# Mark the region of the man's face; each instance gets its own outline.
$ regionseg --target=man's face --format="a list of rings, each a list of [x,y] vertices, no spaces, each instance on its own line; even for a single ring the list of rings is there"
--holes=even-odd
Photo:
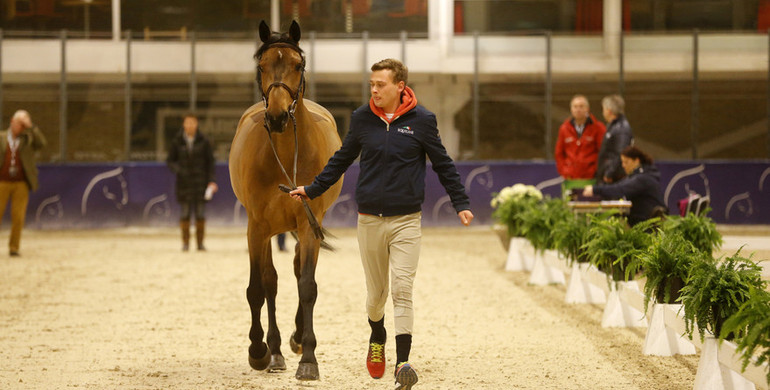
[[[588,103],[585,98],[580,97],[576,97],[578,98],[573,99],[570,105],[570,109],[572,117],[578,122],[582,122],[586,120],[589,111],[589,107]]]
[[[389,69],[373,71],[370,77],[370,90],[375,106],[382,108],[385,112],[390,113],[394,112],[400,104],[400,96],[406,84],[402,81],[397,84],[393,82],[393,71]]]
[[[24,131],[25,127],[23,121],[20,119],[13,119],[11,122],[11,130],[14,136],[17,137]]]
[[[196,118],[192,117],[186,117],[184,120],[183,125],[184,131],[187,136],[190,137],[194,136],[196,133],[198,125],[198,121]]]

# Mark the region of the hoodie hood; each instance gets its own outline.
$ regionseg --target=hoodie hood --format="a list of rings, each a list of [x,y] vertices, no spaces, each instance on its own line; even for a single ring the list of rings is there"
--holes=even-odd
[[[397,118],[417,106],[417,99],[413,90],[409,87],[407,85],[401,95],[401,104],[396,110],[391,120],[389,120],[385,114],[384,109],[378,107],[374,104],[374,100],[370,97],[369,106],[373,113],[388,123],[390,123]]]

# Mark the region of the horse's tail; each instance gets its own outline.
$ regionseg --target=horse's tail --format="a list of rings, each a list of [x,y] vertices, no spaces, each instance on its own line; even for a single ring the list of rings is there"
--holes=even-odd
[[[330,233],[327,229],[322,227],[322,231],[324,235],[324,239],[321,240],[321,249],[323,249],[331,252],[335,252],[336,248],[327,241],[327,238],[332,237],[330,238],[335,238],[337,237]],[[290,232],[294,239],[298,241],[299,240],[296,231],[292,231]]]

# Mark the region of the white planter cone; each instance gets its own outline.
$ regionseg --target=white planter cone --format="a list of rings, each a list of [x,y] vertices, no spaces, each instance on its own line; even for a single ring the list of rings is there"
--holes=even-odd
[[[707,336],[703,343],[698,367],[693,390],[753,390],[757,388],[753,383],[744,378],[738,373],[719,363],[718,356],[719,349],[718,340],[713,336]]]
[[[606,302],[606,295],[602,289],[590,283],[585,277],[585,275],[591,265],[588,263],[580,263],[574,262],[572,266],[572,270],[565,297],[565,303],[582,303],[601,304]]]
[[[507,260],[505,267],[505,271],[528,271],[532,270],[534,259],[534,250],[528,240],[522,237],[512,237],[510,240]]]
[[[668,356],[672,356],[677,354],[684,355],[696,354],[695,346],[676,330],[665,326],[665,310],[667,309],[676,312],[681,308],[682,304],[656,304],[653,305],[650,323],[646,335],[643,350],[643,355]]]
[[[535,259],[529,281],[530,284],[537,285],[560,284],[565,284],[565,280],[564,273],[559,269],[549,264],[545,257],[545,253],[541,252],[537,252],[535,255]]]
[[[629,289],[639,291],[637,283],[633,281],[625,282],[620,281],[612,283],[612,287],[608,297],[603,314],[601,326],[604,327],[646,327],[647,325],[642,312],[630,306],[621,299],[619,294],[618,289]]]

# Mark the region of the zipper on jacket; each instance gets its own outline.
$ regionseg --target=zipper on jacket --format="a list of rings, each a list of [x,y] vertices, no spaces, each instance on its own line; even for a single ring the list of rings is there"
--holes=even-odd
[[[386,161],[384,161],[387,157],[387,153],[389,145],[389,137],[388,137],[390,122],[389,122],[383,118],[379,118],[386,124],[386,128],[385,145],[383,156],[383,168],[384,168]],[[379,193],[382,194],[384,193],[384,180],[380,180],[380,189]],[[382,206],[380,206],[380,212],[378,213],[379,217],[383,216],[382,210]]]

